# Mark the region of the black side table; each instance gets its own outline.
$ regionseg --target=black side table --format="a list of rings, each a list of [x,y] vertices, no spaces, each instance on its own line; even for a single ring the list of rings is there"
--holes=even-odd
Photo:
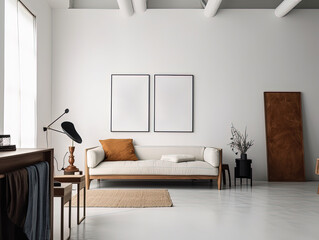
[[[240,178],[240,183],[242,186],[242,178],[250,179],[251,185],[252,187],[252,170],[251,166],[252,160],[250,159],[245,160],[241,159],[236,159],[235,175],[235,177],[234,181],[236,187],[236,179],[239,178]]]

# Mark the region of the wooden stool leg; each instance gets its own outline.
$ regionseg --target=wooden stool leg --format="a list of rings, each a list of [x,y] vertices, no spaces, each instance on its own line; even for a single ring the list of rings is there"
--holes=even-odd
[[[86,215],[86,188],[85,186],[83,190],[84,192],[84,197],[83,202],[84,200],[83,208],[84,206],[84,214],[83,221],[85,219]]]
[[[223,181],[223,185],[227,184],[226,183],[225,169],[222,169]]]
[[[71,233],[71,198],[69,201],[69,237],[66,239],[70,239]]]
[[[78,225],[85,219],[86,215],[86,188],[84,185],[83,192],[84,190],[83,199],[83,216],[84,217],[80,218],[80,193],[81,189],[80,188],[80,184],[78,184],[77,199],[77,223]]]
[[[252,168],[251,171],[251,179],[250,177],[251,183],[251,188],[252,186]]]
[[[231,179],[230,170],[228,168],[228,174],[229,184],[230,189],[231,187]]]
[[[79,218],[80,212],[80,184],[77,184],[77,223],[79,226],[80,222],[80,216]]]
[[[317,192],[319,195],[319,184],[318,187],[318,192]]]
[[[61,235],[61,240],[64,240],[64,199],[65,198],[61,197],[61,226],[60,233],[61,231],[60,237]]]

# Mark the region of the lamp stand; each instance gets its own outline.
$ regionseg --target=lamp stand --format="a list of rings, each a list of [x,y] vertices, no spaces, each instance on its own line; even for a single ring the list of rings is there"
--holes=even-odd
[[[73,165],[75,161],[74,159],[74,155],[73,155],[75,148],[75,146],[69,146],[69,150],[70,154],[69,159],[69,166],[66,168],[65,168],[64,172],[67,174],[74,174],[75,172],[79,172],[79,169],[75,166]]]

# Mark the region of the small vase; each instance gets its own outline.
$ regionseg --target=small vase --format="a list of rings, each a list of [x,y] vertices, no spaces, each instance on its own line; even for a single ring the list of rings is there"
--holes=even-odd
[[[247,154],[245,153],[241,153],[241,159],[243,160],[247,160]]]

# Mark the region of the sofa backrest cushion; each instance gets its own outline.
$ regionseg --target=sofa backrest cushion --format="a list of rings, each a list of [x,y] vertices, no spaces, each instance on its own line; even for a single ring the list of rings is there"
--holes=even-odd
[[[204,151],[204,160],[210,164],[214,167],[219,167],[220,157],[218,149],[210,147],[206,147]]]
[[[204,153],[205,147],[197,146],[134,146],[135,148],[135,153],[137,156],[139,160],[160,160],[162,155],[175,154],[186,154],[193,155],[197,161],[204,161]]]

